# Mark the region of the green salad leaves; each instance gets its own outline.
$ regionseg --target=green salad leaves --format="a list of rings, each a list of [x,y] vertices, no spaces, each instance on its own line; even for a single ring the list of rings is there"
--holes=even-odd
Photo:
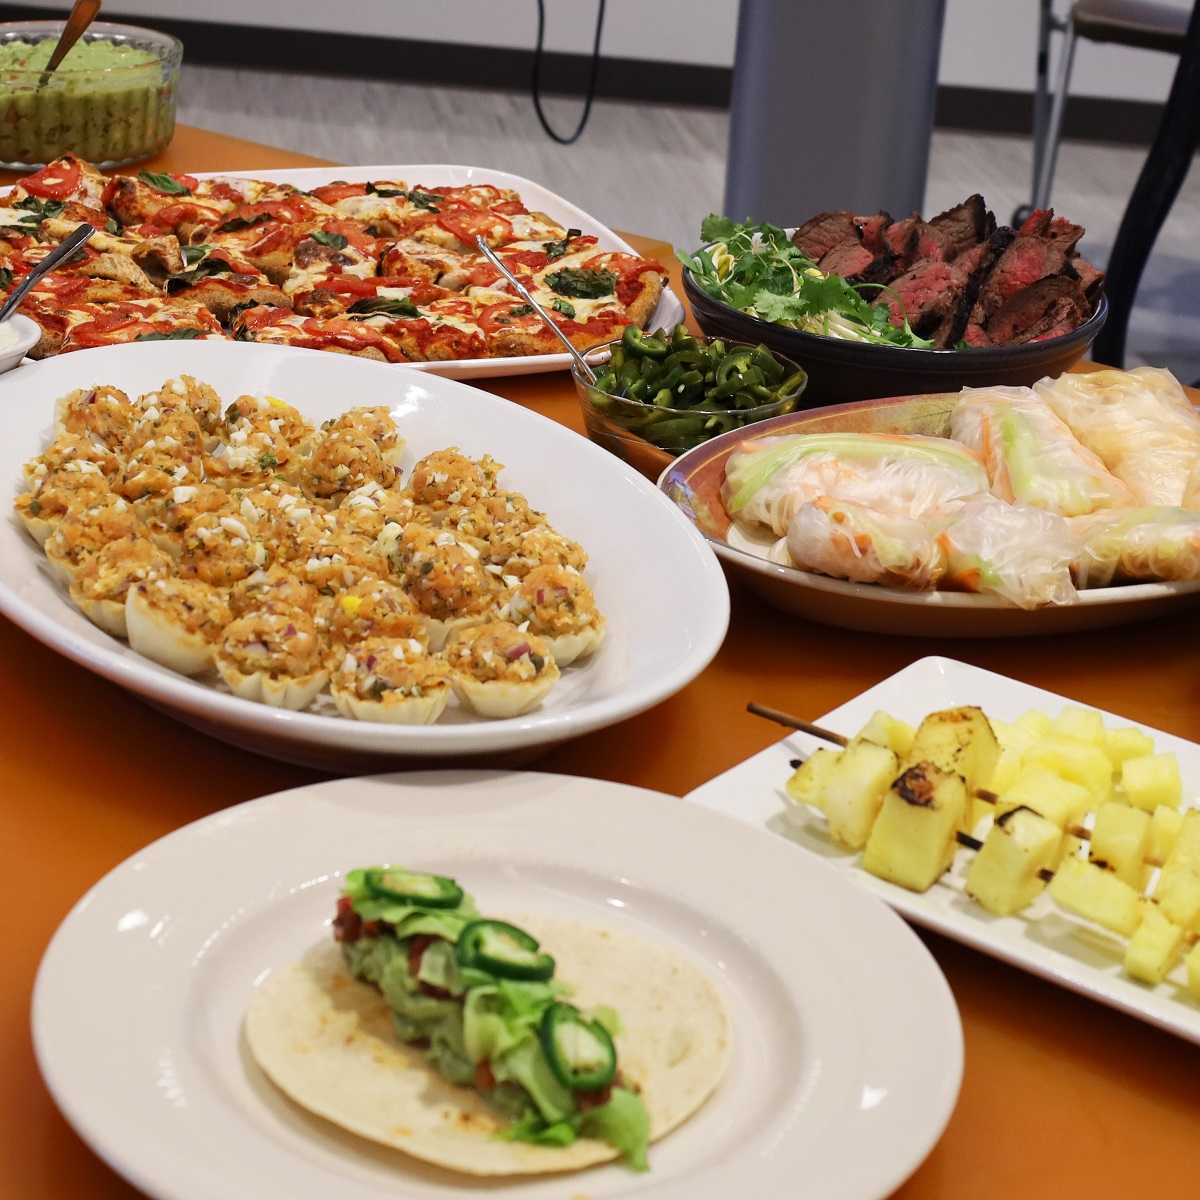
[[[712,214],[702,222],[701,237],[707,246],[693,255],[676,250],[677,257],[691,272],[696,282],[708,295],[738,310],[774,323],[821,335],[908,347],[930,348],[933,342],[915,335],[906,320],[901,328],[891,325],[887,306],[872,307],[871,300],[887,288],[873,284],[852,285],[837,275],[826,276],[791,241],[785,230],[768,223],[737,222]]]

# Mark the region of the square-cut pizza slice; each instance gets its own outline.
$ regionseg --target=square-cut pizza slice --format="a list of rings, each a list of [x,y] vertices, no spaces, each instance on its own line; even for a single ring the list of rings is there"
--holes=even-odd
[[[593,248],[561,256],[533,274],[533,282],[525,285],[543,308],[553,309],[571,320],[584,321],[595,315],[612,310],[621,312],[623,324],[645,325],[652,315],[663,290],[667,272],[661,263],[629,253],[597,250]]]
[[[11,203],[31,196],[40,199],[76,203],[87,209],[103,212],[105,208],[104,194],[109,181],[105,175],[90,163],[71,154],[64,154],[42,168],[17,180],[10,196]]]
[[[546,326],[530,304],[508,292],[484,288],[469,288],[465,295],[476,307],[476,321],[486,340],[490,357],[519,357],[563,352],[562,343]],[[549,304],[544,307],[557,326],[577,349],[586,349],[614,339],[628,322],[620,305],[589,301],[591,309],[582,312],[564,301],[558,309]]]
[[[383,246],[379,261],[380,276],[403,277],[421,279],[452,291],[458,291],[468,286],[472,273],[480,263],[488,261],[476,250],[468,251],[451,249],[412,237],[407,237]]]
[[[220,322],[225,323],[235,308],[260,304],[291,307],[289,298],[252,264],[241,258],[228,248],[205,245],[185,247],[187,268],[166,280],[165,291],[173,304],[198,303],[209,309]]]
[[[223,338],[227,336],[213,315],[201,305],[177,306],[160,299],[145,299],[131,302],[73,305],[64,308],[68,326],[58,353],[101,346],[143,341]]]
[[[379,248],[376,239],[367,233],[358,222],[347,219],[324,220],[318,228],[307,228],[292,244],[290,266],[282,286],[285,293],[290,296],[310,293],[326,280],[344,277],[367,280],[378,275]],[[251,248],[266,263],[262,246]],[[283,243],[279,242],[270,253],[276,255],[280,253]]]
[[[267,344],[287,345],[345,353],[394,363],[410,361],[401,348],[399,340],[365,322],[342,317],[323,318],[309,317],[285,308],[275,308],[264,305],[240,310],[231,317],[230,330],[235,338]]]
[[[376,276],[363,279],[343,274],[326,277],[312,291],[292,293],[292,299],[295,310],[310,316],[325,317],[346,314],[354,316],[382,315],[409,318],[419,316],[418,306],[456,294],[449,290],[430,283],[423,279],[400,276]]]

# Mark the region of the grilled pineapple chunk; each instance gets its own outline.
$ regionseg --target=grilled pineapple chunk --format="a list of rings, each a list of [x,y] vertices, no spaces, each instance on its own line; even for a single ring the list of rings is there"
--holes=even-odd
[[[1185,870],[1193,874],[1200,875],[1200,809],[1189,809],[1182,814],[1182,819],[1174,843],[1164,865],[1164,874],[1169,874],[1177,870]]]
[[[919,726],[910,749],[901,761],[901,770],[923,763],[932,763],[945,771],[962,775],[969,793],[978,787],[988,787],[1000,753],[1000,747],[988,719],[978,707],[966,706],[937,712],[927,716]]]
[[[1112,799],[1113,785],[1111,762],[1106,753],[1096,745],[1053,732],[1038,740],[1027,752],[1023,761],[1026,766],[1040,766],[1087,789],[1091,797],[1091,807],[1098,807]]]
[[[1103,746],[1114,766],[1114,770],[1119,773],[1121,765],[1128,759],[1148,756],[1154,754],[1154,744],[1152,738],[1136,727],[1105,730]]]
[[[1032,902],[1046,886],[1039,872],[1050,867],[1062,836],[1057,826],[1031,809],[1022,806],[1008,810],[997,818],[989,831],[981,849],[972,862],[966,879],[965,890],[989,912],[1001,916],[1014,914]]]
[[[1075,738],[1102,748],[1105,740],[1105,730],[1102,716],[1097,710],[1071,705],[1065,707],[1051,723],[1051,732]]]
[[[1047,713],[1041,710],[1033,709],[1023,714],[1012,723],[1012,728],[1028,736],[1029,744],[1049,734],[1053,722]]]
[[[1154,898],[1165,915],[1185,930],[1200,932],[1200,876],[1182,869],[1164,871],[1155,889]]]
[[[921,763],[906,770],[894,783],[885,797],[866,846],[862,861],[863,868],[877,876],[914,891],[923,892],[929,889],[952,863],[957,845],[955,836],[963,821],[968,799],[964,782],[960,775],[948,772],[931,763]]]
[[[1125,971],[1134,978],[1153,985],[1160,984],[1173,966],[1183,945],[1184,930],[1162,913],[1152,901],[1142,900],[1143,918],[1130,940],[1124,960]]]
[[[888,747],[901,758],[908,754],[917,731],[912,726],[882,710],[877,710],[859,733],[858,737]]]
[[[1083,859],[1071,857],[1063,860],[1049,886],[1049,894],[1060,905],[1124,937],[1132,937],[1143,916],[1140,893],[1113,874]]]
[[[1009,788],[1000,794],[996,807],[997,816],[1019,807],[1026,807],[1050,821],[1061,830],[1081,822],[1088,811],[1091,800],[1090,793],[1082,785],[1064,779],[1043,767],[1026,767]]]
[[[1150,814],[1159,805],[1179,809],[1182,799],[1182,782],[1176,757],[1173,751],[1128,759],[1121,766],[1121,782],[1130,804]]]
[[[825,790],[831,769],[841,756],[842,751],[822,747],[814,751],[796,769],[785,785],[786,794],[798,805],[807,805],[823,811]],[[790,820],[803,815],[800,810],[790,807],[784,811]]]
[[[1153,865],[1162,866],[1167,860],[1174,846],[1183,823],[1183,813],[1167,806],[1157,806],[1151,817],[1151,834],[1147,854],[1148,861]]]
[[[840,844],[852,850],[860,850],[865,846],[888,789],[899,772],[897,755],[888,748],[856,737],[847,746],[829,770],[824,793],[824,807],[831,836]]]
[[[1151,817],[1146,811],[1110,801],[1097,810],[1089,848],[1089,857],[1092,862],[1109,869],[1119,878],[1133,887],[1140,888],[1144,861],[1148,852],[1151,830]]]

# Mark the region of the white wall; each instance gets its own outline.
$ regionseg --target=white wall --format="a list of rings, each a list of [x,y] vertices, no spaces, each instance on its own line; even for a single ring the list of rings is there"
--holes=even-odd
[[[356,33],[532,49],[536,35],[535,0],[424,0],[209,0],[198,8],[193,0],[111,0],[111,8],[142,15],[150,26],[156,15],[191,20],[201,13],[213,21]],[[1012,90],[1032,89],[1039,0],[948,0],[939,79],[943,84]],[[738,0],[609,0],[601,51],[611,56],[725,66],[733,64]],[[1142,100],[1164,100],[1177,62],[1173,55],[1079,42],[1072,94]],[[590,51],[596,8],[592,0],[546,0],[548,50],[584,53]],[[61,14],[63,0],[24,0]],[[833,0],[780,0],[785,3],[837,3]],[[1191,0],[1164,0],[1184,9]],[[1061,12],[1069,0],[1055,0]],[[881,5],[904,0],[877,0]]]

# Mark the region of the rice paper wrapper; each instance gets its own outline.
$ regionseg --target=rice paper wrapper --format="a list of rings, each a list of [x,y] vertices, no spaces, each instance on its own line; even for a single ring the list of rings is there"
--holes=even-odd
[[[1111,584],[1137,580],[1188,581],[1200,579],[1200,513],[1180,508],[1158,507],[1137,509],[1121,514],[1098,514],[1068,522],[1081,547],[1078,569],[1081,587],[1105,587]]]
[[[583,1138],[564,1148],[500,1140],[493,1136],[508,1123],[479,1093],[447,1083],[427,1064],[423,1051],[396,1041],[387,1004],[378,990],[347,975],[340,948],[331,940],[312,949],[302,961],[270,976],[254,995],[244,1025],[248,1047],[257,1064],[282,1091],[306,1109],[354,1133],[452,1170],[482,1177],[572,1171],[616,1158],[618,1152],[606,1142]],[[617,1010],[626,1031],[616,1039],[619,1066],[627,1083],[638,1086],[650,1117],[652,1142],[665,1135],[694,1113],[718,1086],[726,1070],[730,1051],[729,1018],[717,987],[702,970],[662,948],[616,930],[556,918],[523,916],[511,918],[539,939],[557,963],[555,976],[574,987],[570,1001],[585,1009],[605,1004]]]
[[[779,538],[786,535],[791,520],[803,505],[824,497],[852,502],[881,512],[892,512],[911,517],[955,501],[988,492],[988,476],[979,457],[965,446],[946,438],[876,434],[804,434],[749,440],[730,455],[721,496],[731,517],[769,527]]]
[[[1078,598],[1071,573],[1079,548],[1064,518],[1037,508],[1011,504],[994,497],[968,501],[928,520],[928,526],[946,557],[947,571],[942,587],[996,595],[1026,609],[1071,602]]]
[[[789,526],[786,542],[788,558],[798,567],[858,582],[880,583],[912,589],[932,589],[946,570],[945,558],[933,536],[921,522],[902,514],[882,512],[849,502],[822,498],[801,507]]]
[[[990,388],[964,388],[951,417],[951,435],[982,456],[994,494],[1010,502],[1044,509],[1062,516],[1082,516],[1098,510],[1134,507],[1138,502],[1129,488],[1108,471],[1098,455],[1084,447],[1044,399],[1025,387],[998,387]]]
[[[1105,370],[1040,380],[1034,386],[1035,393],[1046,401],[1085,447],[1094,452],[1109,470],[1131,490],[1140,506],[1182,506],[1186,492],[1193,503],[1197,499],[1193,473],[1200,456],[1200,417],[1177,380],[1165,369],[1141,367],[1129,371]]]

